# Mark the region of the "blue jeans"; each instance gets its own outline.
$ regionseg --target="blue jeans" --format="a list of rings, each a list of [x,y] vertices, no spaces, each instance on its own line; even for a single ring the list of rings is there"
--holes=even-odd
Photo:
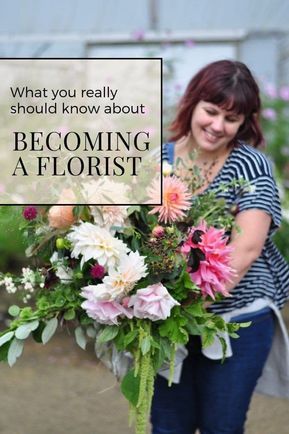
[[[274,330],[274,313],[270,310],[265,309],[261,311],[234,318],[235,322],[253,321],[249,328],[243,328],[238,331],[240,338],[231,340],[233,356],[226,359],[224,363],[206,358],[201,352],[201,345],[199,337],[192,336],[188,344],[189,355],[184,361],[181,379],[180,383],[168,387],[168,381],[161,376],[157,376],[151,414],[152,434],[193,434],[198,428],[201,434],[243,434],[246,417],[252,395],[258,379],[260,376],[271,347]]]

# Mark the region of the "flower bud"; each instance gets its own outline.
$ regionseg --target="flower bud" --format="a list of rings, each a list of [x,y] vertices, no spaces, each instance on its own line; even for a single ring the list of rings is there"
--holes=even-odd
[[[159,225],[160,226],[155,226],[152,231],[152,235],[157,238],[160,238],[165,235],[164,234],[165,232],[163,227]]]

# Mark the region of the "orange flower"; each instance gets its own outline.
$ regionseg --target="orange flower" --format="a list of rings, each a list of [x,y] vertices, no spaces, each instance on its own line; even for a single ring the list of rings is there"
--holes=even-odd
[[[75,201],[75,196],[72,190],[64,189],[62,192],[58,202],[58,203],[62,205],[55,205],[51,207],[48,213],[48,217],[49,225],[54,228],[59,229],[63,229],[68,227],[72,225],[75,221],[75,217],[73,214],[74,205],[68,205]]]

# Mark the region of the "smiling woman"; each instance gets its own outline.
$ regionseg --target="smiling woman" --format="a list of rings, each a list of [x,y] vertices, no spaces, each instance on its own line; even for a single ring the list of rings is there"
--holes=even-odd
[[[187,348],[188,355],[183,362],[180,382],[169,387],[161,375],[157,377],[151,419],[153,428],[152,433],[193,434],[198,428],[201,434],[243,434],[246,416],[253,392],[259,379],[259,391],[289,398],[289,349],[288,338],[284,333],[285,327],[279,312],[289,295],[289,268],[271,240],[271,236],[280,225],[281,219],[280,201],[270,162],[266,156],[256,148],[264,143],[263,135],[259,123],[260,106],[259,89],[249,69],[242,62],[223,60],[207,65],[192,78],[180,102],[179,108],[171,127],[172,141],[164,146],[163,158],[173,165],[176,174],[187,179],[193,175],[195,165],[204,180],[193,192],[195,196],[214,191],[216,195],[226,201],[228,209],[234,209],[237,230],[231,232],[229,245],[233,248],[230,265],[237,271],[231,282],[225,288],[231,296],[210,305],[209,310],[222,315],[225,320],[235,322],[252,321],[252,326],[239,332],[240,338],[232,342],[225,336],[227,346],[225,363],[221,363],[222,351],[218,342],[203,350],[199,337],[191,337]],[[283,336],[277,349],[277,341],[273,339],[275,326],[277,335]],[[243,180],[248,183],[246,188],[237,185]],[[224,402],[232,403],[229,411]],[[280,354],[279,359],[270,354]]]

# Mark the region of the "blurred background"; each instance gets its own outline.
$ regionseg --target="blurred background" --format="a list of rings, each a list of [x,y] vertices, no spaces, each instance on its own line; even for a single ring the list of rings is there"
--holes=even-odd
[[[162,57],[164,62],[163,86],[164,138],[168,137],[166,127],[174,113],[176,104],[192,75],[202,66],[212,61],[227,58],[236,59],[245,62],[253,72],[261,88],[263,105],[262,122],[267,142],[266,151],[273,161],[283,207],[283,223],[274,240],[289,262],[289,10],[288,0],[245,0],[241,1],[225,0],[136,0],[40,0],[1,0],[0,31],[0,58],[36,58],[59,57],[65,58],[110,57]],[[70,349],[72,342],[63,332],[58,338],[57,345],[37,350],[33,342],[27,349],[22,359],[12,371],[3,365],[0,372],[3,382],[3,397],[0,401],[0,434],[36,434],[56,433],[85,434],[128,433],[125,405],[112,377],[93,361],[93,355]],[[16,271],[26,264],[25,249],[19,230],[22,219],[20,207],[2,207],[0,209],[0,268],[1,272]],[[248,433],[265,434],[287,434],[289,424],[288,401],[271,398],[255,397],[248,423]],[[0,314],[4,322],[7,307],[11,300],[2,287],[0,301]],[[284,315],[289,325],[289,309],[285,306]],[[107,405],[111,405],[114,416],[106,412]],[[107,387],[109,391],[100,394],[96,391]],[[31,405],[37,407],[38,412],[32,411]],[[30,396],[27,401],[22,396]]]

